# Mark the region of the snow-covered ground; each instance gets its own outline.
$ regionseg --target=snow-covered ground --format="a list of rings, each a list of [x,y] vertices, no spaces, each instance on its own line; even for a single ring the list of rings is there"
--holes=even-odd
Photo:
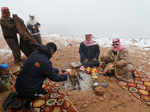
[[[149,36],[137,36],[137,34],[135,38],[135,36],[125,35],[127,36],[120,36],[121,38],[120,39],[122,44],[128,48],[132,48],[131,47],[133,48],[128,50],[131,52],[135,52],[136,50],[134,49],[141,49],[139,50],[149,51],[150,49],[150,40]],[[45,42],[49,42],[51,41],[56,42],[59,48],[62,46],[68,47],[66,46],[70,45],[73,42],[78,42],[78,43],[84,40],[84,36],[65,36],[57,34],[51,34],[49,35],[42,35],[42,40]],[[112,39],[116,37],[117,39],[119,36],[115,36],[106,34],[104,34],[98,37],[94,37],[94,41],[95,39],[99,44],[100,46],[105,48],[106,47],[110,47],[111,45]],[[5,63],[6,59],[8,63],[8,57],[12,56],[11,50],[8,47],[5,41],[3,40],[5,39],[0,39],[1,41],[0,40],[0,45],[4,45],[2,46],[0,46],[0,58],[3,57],[3,60]],[[1,61],[0,61],[1,64],[3,62]]]
[[[141,49],[146,50],[150,50],[150,38],[146,36],[145,37],[141,38],[143,37],[124,37],[120,38],[122,44],[126,46],[126,47],[135,46]],[[83,38],[85,37],[81,37],[77,36],[79,37],[69,36],[64,36],[56,34],[53,34],[49,35],[43,35],[43,39],[47,41],[56,41],[61,44],[65,46],[70,45],[68,44],[72,41],[80,42],[85,39]],[[101,37],[94,37],[94,40],[98,42],[99,43],[101,47],[110,47],[111,45],[112,39],[115,37],[107,36],[103,36]],[[117,38],[119,38],[118,36]]]

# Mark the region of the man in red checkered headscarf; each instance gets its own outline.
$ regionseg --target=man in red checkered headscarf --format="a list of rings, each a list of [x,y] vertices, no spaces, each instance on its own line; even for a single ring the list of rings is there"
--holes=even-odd
[[[2,7],[1,10],[2,16],[3,18],[7,18],[10,17],[10,12],[8,7]]]
[[[6,41],[8,45],[11,50],[14,57],[15,63],[19,63],[21,60],[21,56],[20,49],[17,37],[17,31],[16,26],[14,22],[14,19],[10,16],[10,12],[8,7],[2,7],[1,10],[1,14],[0,23],[2,30],[4,38]]]
[[[124,81],[129,81],[133,79],[134,78],[134,74],[135,68],[133,64],[131,59],[130,58],[128,51],[128,49],[124,47],[121,43],[119,38],[116,38],[112,40],[112,48],[110,48],[106,54],[106,55],[101,58],[102,62],[104,62],[105,66],[104,74],[107,76],[111,76],[115,75],[117,79]]]
[[[31,34],[28,31],[25,25],[23,20],[18,16],[15,14],[13,14],[13,17],[11,17],[10,12],[8,7],[2,7],[1,10],[1,16],[0,23],[1,25],[4,38],[6,41],[8,45],[12,51],[14,58],[15,63],[20,65],[20,64],[22,65],[21,59],[21,55],[20,50],[24,51],[23,52],[27,57],[36,49],[37,45],[37,44],[36,40],[33,39]],[[20,43],[18,43],[17,34],[18,32],[20,39]]]

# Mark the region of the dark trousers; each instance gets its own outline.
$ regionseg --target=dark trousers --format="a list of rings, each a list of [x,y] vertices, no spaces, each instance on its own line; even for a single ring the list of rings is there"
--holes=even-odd
[[[87,62],[81,62],[83,66],[88,67],[98,67],[99,65],[99,61],[94,61],[90,60]]]
[[[21,54],[19,44],[17,37],[16,38],[12,37],[14,38],[5,38],[6,41],[8,45],[11,50],[14,57],[15,61],[19,61],[21,57]]]

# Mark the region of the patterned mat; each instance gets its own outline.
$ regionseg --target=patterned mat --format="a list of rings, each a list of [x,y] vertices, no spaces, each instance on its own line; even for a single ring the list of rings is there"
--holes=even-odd
[[[48,91],[48,92],[49,93],[44,96],[42,96],[36,100],[32,102],[32,111],[37,112],[77,112],[77,110],[72,104],[66,96],[65,94],[58,84],[51,81],[47,79],[44,84],[43,87],[44,89]]]
[[[139,72],[137,69],[135,72],[135,79],[134,79],[129,82],[120,81],[116,79],[116,81],[120,87],[128,91],[134,96],[143,102],[148,105],[150,105],[150,76],[147,75],[143,72]],[[89,74],[93,74],[92,73],[93,70],[97,72],[98,69],[92,68],[94,69],[90,68],[88,68],[84,69],[85,72]]]
[[[47,79],[47,81],[46,79],[43,85],[43,88],[47,90],[50,93],[46,94],[48,95],[42,96],[36,100],[31,103],[31,110],[35,112],[78,112],[77,110],[72,104],[66,96],[65,94],[58,84],[59,83],[55,83]],[[134,96],[143,102],[148,105],[150,105],[150,76],[149,76],[142,72],[139,72],[137,69],[135,72],[135,77],[137,77],[129,82],[127,82],[116,80],[116,81],[120,87],[128,91]],[[89,70],[85,69],[85,72],[92,74],[92,71],[97,72],[97,69],[94,68]],[[27,112],[30,110],[24,110],[22,112]],[[18,111],[11,111],[14,112],[18,112]],[[19,111],[20,112],[22,111]]]
[[[47,94],[43,96],[41,96],[37,99],[32,102],[31,103],[31,108],[29,109],[20,110],[16,110],[8,109],[8,111],[6,112],[78,112],[76,108],[72,105],[71,101],[68,99],[66,95],[63,91],[58,84],[59,83],[53,83],[55,82],[48,80],[50,79],[47,79],[44,81],[43,88],[48,91],[48,94]],[[12,87],[12,91],[14,91],[14,87]],[[13,82],[14,84],[14,79]]]
[[[131,93],[132,93],[132,95],[139,99],[146,104],[150,105],[150,76],[149,76],[142,72],[140,72],[136,70],[135,73],[136,78],[130,81],[131,82],[127,82],[119,81],[117,80],[118,85],[123,88],[127,90]]]

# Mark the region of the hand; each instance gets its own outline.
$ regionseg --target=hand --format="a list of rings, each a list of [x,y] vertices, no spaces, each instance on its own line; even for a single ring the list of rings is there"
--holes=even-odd
[[[60,74],[64,75],[63,74],[69,75],[69,72],[64,72]]]
[[[98,60],[95,58],[93,58],[93,61],[96,62]]]
[[[69,72],[65,72],[62,74],[67,74],[68,76]]]
[[[66,75],[68,77],[70,74],[67,72],[65,72],[58,75]]]
[[[88,61],[88,59],[85,59],[86,64]]]
[[[59,71],[59,73],[60,75],[64,73],[65,72]]]

